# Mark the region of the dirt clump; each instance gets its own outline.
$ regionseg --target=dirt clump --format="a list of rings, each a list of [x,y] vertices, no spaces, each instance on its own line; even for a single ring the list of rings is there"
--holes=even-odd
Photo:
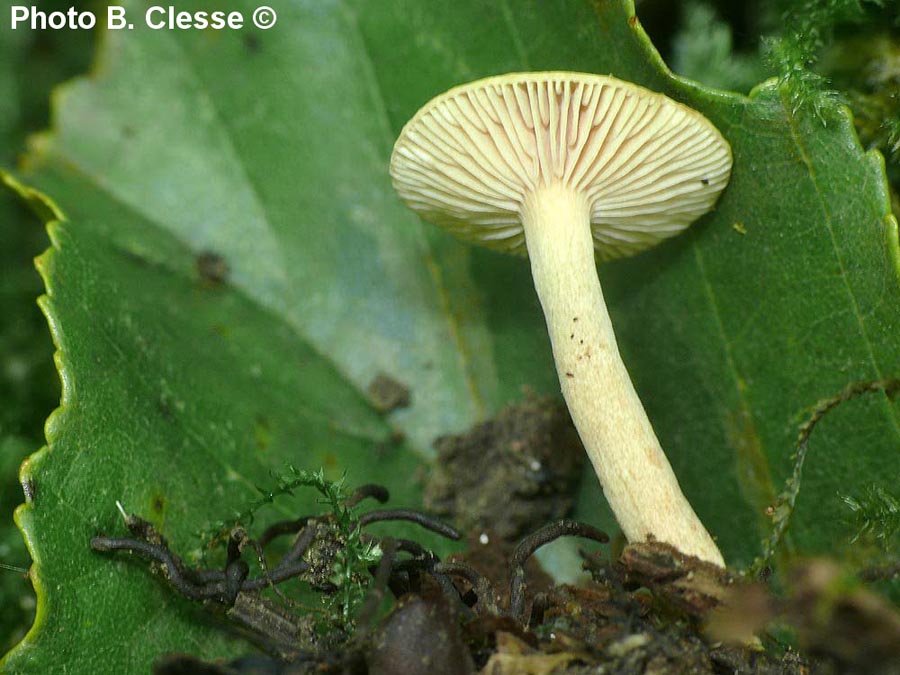
[[[571,508],[585,454],[565,407],[554,399],[531,396],[523,402],[506,407],[494,418],[476,426],[467,433],[440,437],[433,443],[438,455],[425,486],[424,505],[429,511],[454,522],[463,532],[486,536],[493,542],[513,542],[543,524],[564,517]]]

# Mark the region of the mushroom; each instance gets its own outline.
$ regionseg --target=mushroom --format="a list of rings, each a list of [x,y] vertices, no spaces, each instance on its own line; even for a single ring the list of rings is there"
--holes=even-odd
[[[496,249],[528,255],[534,283],[545,316],[562,393],[610,505],[628,541],[656,540],[723,567],[722,555],[683,494],[621,360],[596,270],[595,251],[602,260],[634,254],[678,233],[711,208],[730,179],[731,149],[718,131],[703,115],[662,95],[611,77],[567,72],[513,73],[458,86],[426,103],[404,127],[394,147],[389,173],[401,198],[424,219],[440,225],[464,239]]]

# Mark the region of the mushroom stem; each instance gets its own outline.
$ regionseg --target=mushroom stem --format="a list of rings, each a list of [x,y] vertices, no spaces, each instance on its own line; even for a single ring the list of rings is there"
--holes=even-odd
[[[654,432],[621,359],[597,274],[590,223],[590,206],[587,198],[560,184],[539,187],[526,197],[521,213],[535,287],[544,312],[561,387],[572,418],[602,486],[605,496],[629,542],[654,539],[674,545],[683,552],[724,567],[722,555],[681,491],[679,484]]]

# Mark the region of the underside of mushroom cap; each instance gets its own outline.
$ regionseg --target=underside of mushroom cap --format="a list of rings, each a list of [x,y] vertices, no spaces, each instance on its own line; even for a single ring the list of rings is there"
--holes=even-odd
[[[728,181],[731,167],[731,149],[718,131],[703,115],[662,95],[633,84],[604,76],[568,72],[516,73],[484,79],[452,89],[429,102],[404,127],[393,149],[390,172],[401,199],[426,220],[442,225],[460,237],[489,247],[526,254],[521,212],[526,196],[544,186],[563,184],[588,200],[595,247],[601,259],[631,255],[679,232],[711,208]]]

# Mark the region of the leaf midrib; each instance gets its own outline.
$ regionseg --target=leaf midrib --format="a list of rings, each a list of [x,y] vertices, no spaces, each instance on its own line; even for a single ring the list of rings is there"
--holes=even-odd
[[[483,416],[486,410],[484,394],[481,390],[474,372],[471,359],[467,356],[471,351],[461,329],[460,317],[454,313],[449,297],[449,293],[435,255],[434,250],[423,230],[425,226],[419,218],[415,219],[419,242],[426,268],[434,286],[442,316],[446,319],[448,331],[454,344],[459,361],[460,368],[476,414],[479,418]],[[352,32],[353,37],[347,42],[356,50],[367,79],[374,104],[374,108],[383,136],[383,148],[388,149],[384,164],[387,165],[397,130],[392,127],[386,103],[383,83],[379,80],[372,55],[366,46],[365,38],[359,28],[355,13],[346,3],[346,0],[338,0],[344,20]]]
[[[692,242],[696,264],[717,330],[720,336],[725,357],[726,366],[733,379],[734,387],[741,409],[746,412],[752,426],[751,430],[757,442],[748,446],[755,455],[753,465],[763,469],[762,473],[754,469],[748,473],[761,481],[752,494],[764,496],[769,495],[774,497],[775,491],[767,457],[757,431],[755,421],[745,387],[740,385],[743,381],[732,351],[732,343],[726,332],[715,290],[709,278],[701,249],[696,243]],[[762,512],[768,504],[750,503],[750,507],[757,513]],[[740,470],[741,460],[741,453],[736,447],[735,464]],[[749,502],[751,495],[745,493],[744,498]]]

